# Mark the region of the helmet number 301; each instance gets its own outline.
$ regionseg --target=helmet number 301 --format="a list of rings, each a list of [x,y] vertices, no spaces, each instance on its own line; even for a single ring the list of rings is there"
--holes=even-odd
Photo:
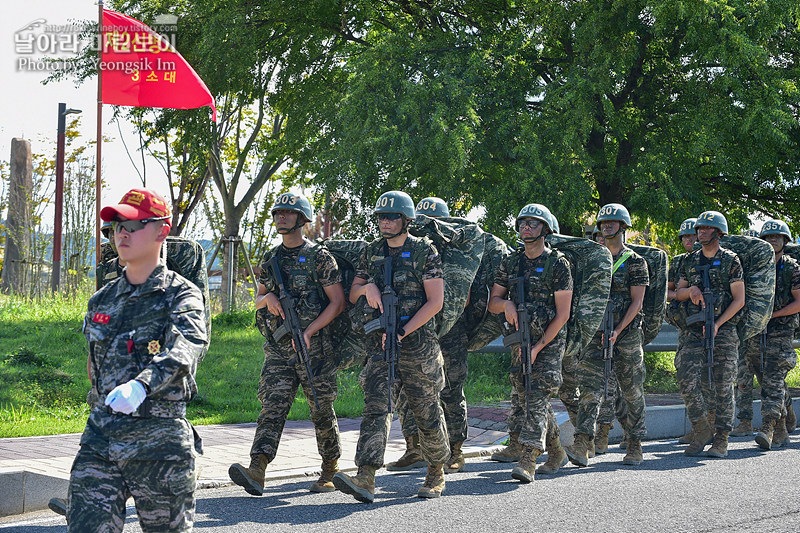
[[[394,206],[394,198],[392,197],[382,196],[378,201],[378,206],[381,207],[386,207],[388,203],[389,208]]]

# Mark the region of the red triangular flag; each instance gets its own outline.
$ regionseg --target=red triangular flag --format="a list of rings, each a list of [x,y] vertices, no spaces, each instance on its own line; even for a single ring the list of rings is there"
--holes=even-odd
[[[213,97],[203,81],[194,70],[166,39],[141,22],[120,13],[104,9],[101,33],[101,67],[102,73],[101,91],[103,103],[126,106],[189,109],[209,105],[212,109],[213,119],[216,123],[216,109]]]

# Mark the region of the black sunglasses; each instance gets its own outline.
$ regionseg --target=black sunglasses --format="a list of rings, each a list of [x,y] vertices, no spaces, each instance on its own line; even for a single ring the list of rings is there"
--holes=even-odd
[[[168,219],[170,217],[153,217],[150,218],[139,220],[112,221],[112,228],[114,233],[118,233],[123,229],[130,234],[140,230],[145,227],[146,224],[150,222]]]
[[[378,220],[389,220],[391,221],[399,219],[402,215],[401,213],[378,213],[377,216]]]

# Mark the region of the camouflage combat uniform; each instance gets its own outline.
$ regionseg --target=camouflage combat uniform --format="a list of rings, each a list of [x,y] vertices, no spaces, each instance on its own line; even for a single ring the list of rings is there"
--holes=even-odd
[[[339,428],[333,405],[337,395],[336,362],[325,328],[313,336],[308,350],[312,370],[314,374],[313,382],[319,409],[315,404],[304,365],[293,348],[291,335],[286,335],[278,342],[271,335],[284,321],[263,308],[258,311],[266,339],[263,347],[265,356],[258,388],[258,398],[262,405],[250,454],[252,458],[264,454],[270,462],[275,458],[288,413],[294,400],[298,386],[302,385],[310,410],[310,414],[315,430],[319,455],[326,461],[337,460],[341,455]],[[277,255],[285,287],[297,301],[297,314],[304,329],[319,316],[329,303],[322,288],[342,282],[335,258],[323,247],[306,241],[302,246],[288,248],[281,244],[266,253],[258,280],[269,292],[280,293],[267,265],[272,256]]]
[[[523,375],[521,369],[520,345],[512,345],[512,360],[515,366],[509,375],[512,386],[512,410],[509,416],[509,428],[520,429],[520,442],[541,452],[545,451],[545,439],[551,441],[559,437],[559,430],[549,399],[557,394],[562,381],[561,375],[562,359],[566,346],[566,328],[562,328],[554,339],[540,351],[531,368],[531,392],[527,399]],[[569,263],[563,255],[546,246],[543,253],[533,260],[524,255],[524,248],[517,249],[502,262],[495,279],[496,284],[507,289],[510,299],[515,302],[519,300],[515,286],[509,280],[520,275],[525,278],[525,300],[531,319],[531,339],[534,344],[542,337],[548,325],[556,316],[555,293],[559,291],[571,291],[573,287]],[[529,407],[529,416],[526,420],[526,403]]]
[[[798,314],[770,319],[766,331],[766,349],[763,356],[764,366],[761,365],[761,333],[745,341],[743,351],[747,367],[751,375],[755,373],[761,386],[761,411],[763,420],[777,420],[787,415],[787,405],[791,401],[785,381],[787,373],[797,364],[797,354],[791,346],[798,320]],[[784,254],[776,264],[776,288],[774,306],[775,311],[785,308],[793,299],[790,291],[800,289],[800,263]],[[752,398],[750,407],[752,416]]]
[[[446,382],[440,393],[440,397],[448,432],[450,443],[465,442],[468,436],[468,429],[467,406],[464,388],[468,372],[468,354],[467,350],[468,336],[465,317],[463,313],[453,326],[439,341],[444,364]],[[395,397],[396,408],[401,422],[402,432],[405,437],[417,434],[418,430],[415,418],[409,408],[406,396],[401,388],[395,388]]]
[[[421,455],[428,464],[443,464],[450,456],[447,431],[439,396],[444,384],[444,363],[432,319],[422,327],[410,333],[402,341],[397,367],[398,385],[405,393],[410,408],[418,427]],[[389,248],[382,237],[367,245],[355,276],[383,288],[383,281],[380,268],[375,263],[388,255],[392,257],[393,273],[393,287],[400,301],[399,308],[401,326],[423,306],[426,300],[423,281],[442,277],[442,263],[438,252],[428,241],[409,235],[401,247]],[[372,333],[367,341],[367,353],[371,356],[358,378],[366,396],[355,459],[356,466],[382,467],[392,417],[388,410],[389,402],[388,363],[382,361],[381,333]]]
[[[642,343],[642,313],[640,312],[618,335],[613,352],[613,369],[627,408],[628,416],[621,422],[627,436],[640,441],[646,436],[644,387],[645,371]],[[605,364],[602,355],[602,331],[598,331],[582,353],[580,358],[579,383],[581,396],[576,432],[594,437],[596,423],[603,394]],[[632,302],[630,289],[634,286],[649,286],[649,277],[647,264],[643,257],[624,245],[617,256],[612,257],[615,264],[623,254],[630,252],[629,256],[613,273],[609,301],[613,305],[614,323],[618,324],[626,313]]]
[[[612,426],[615,418],[620,421],[620,424],[624,424],[627,417],[627,406],[625,402],[614,370],[613,368],[608,380],[608,398],[602,401],[599,410],[597,421],[598,426],[604,424]]]
[[[70,531],[121,531],[125,520],[125,501],[128,493],[134,497],[143,531],[188,531],[192,529],[196,478],[195,457],[202,452],[201,440],[185,417],[186,405],[197,392],[195,377],[198,362],[208,343],[203,314],[203,301],[200,291],[183,277],[159,265],[142,285],[133,286],[122,276],[93,295],[84,322],[84,332],[89,344],[92,386],[100,395],[100,401],[91,411],[71,473],[68,497],[68,522]],[[109,391],[135,378],[145,385],[148,397],[132,416],[114,412],[102,403]]]
[[[685,322],[687,315],[687,301],[680,302],[676,300],[669,304],[668,311],[676,316],[681,315],[677,319],[679,326],[677,327],[678,333],[678,339],[674,363],[675,369],[679,368],[682,354],[686,347],[687,339],[689,333]],[[675,256],[669,266],[668,277],[668,282],[673,282],[677,290],[680,274],[683,268],[684,263],[689,254],[685,253]],[[700,388],[702,396],[706,405],[712,405],[713,393],[706,380],[700,383]]]
[[[720,327],[715,338],[714,353],[713,384],[708,385],[708,367],[703,342],[703,322],[687,327],[684,347],[677,362],[677,378],[690,421],[695,423],[707,416],[708,410],[715,410],[715,428],[719,431],[731,431],[734,415],[734,383],[738,356],[739,340],[736,327],[740,314],[734,316]],[[706,259],[701,250],[692,251],[684,261],[679,275],[681,280],[687,280],[690,285],[703,289],[702,273],[696,271],[694,267],[711,264],[709,275],[712,289],[718,301],[715,310],[715,317],[719,317],[733,300],[730,288],[731,283],[743,280],[743,271],[741,263],[735,253],[721,247],[712,259]],[[689,299],[686,312],[691,315],[701,311],[701,307],[694,304]],[[711,401],[705,400],[702,389],[703,383],[712,392]]]

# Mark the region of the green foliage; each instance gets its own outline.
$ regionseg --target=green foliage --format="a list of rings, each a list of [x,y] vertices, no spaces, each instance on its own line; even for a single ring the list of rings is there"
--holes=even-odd
[[[476,204],[486,207],[485,224],[493,232],[507,233],[506,216],[532,200],[548,205],[567,230],[573,232],[602,205],[614,201],[628,205],[639,228],[650,220],[676,227],[682,219],[712,207],[727,212],[735,227],[746,226],[749,212],[797,216],[798,186],[797,56],[800,51],[799,4],[785,0],[759,4],[738,0],[723,3],[622,0],[607,2],[498,2],[474,1],[423,3],[369,2],[296,4],[262,0],[248,22],[264,28],[264,53],[277,41],[291,58],[278,77],[276,102],[292,119],[285,130],[296,163],[334,191],[349,191],[367,206],[384,190],[400,187],[418,198],[432,193],[447,199],[461,215]]]

